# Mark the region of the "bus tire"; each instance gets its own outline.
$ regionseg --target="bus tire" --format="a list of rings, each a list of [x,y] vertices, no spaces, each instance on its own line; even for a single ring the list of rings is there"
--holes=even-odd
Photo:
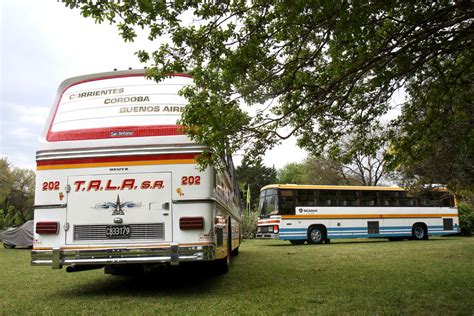
[[[305,240],[290,240],[290,243],[293,245],[303,245],[305,242]]]
[[[320,225],[315,225],[317,226],[311,226],[308,231],[308,243],[311,244],[321,244],[326,241],[327,237],[326,229],[324,226]]]
[[[231,256],[238,256],[239,252],[239,247],[235,248],[235,249],[231,251]]]
[[[412,238],[415,240],[427,240],[428,238],[428,233],[426,225],[422,223],[417,223],[413,225],[412,230]]]

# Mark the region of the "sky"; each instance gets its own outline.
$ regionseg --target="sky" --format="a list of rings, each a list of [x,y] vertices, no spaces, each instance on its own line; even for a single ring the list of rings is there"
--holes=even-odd
[[[95,24],[94,20],[83,18],[78,10],[71,10],[54,0],[0,0],[0,98],[0,157],[6,157],[14,167],[35,169],[35,155],[38,138],[55,97],[58,86],[65,79],[79,75],[132,68],[142,68],[148,65],[140,63],[134,53],[140,49],[150,49],[159,46],[141,37],[133,43],[124,43],[114,26],[107,24]],[[296,146],[293,138],[265,154],[264,162],[267,166],[279,168],[290,162],[301,162],[306,156],[306,152]],[[243,156],[238,153],[234,156],[237,166]]]

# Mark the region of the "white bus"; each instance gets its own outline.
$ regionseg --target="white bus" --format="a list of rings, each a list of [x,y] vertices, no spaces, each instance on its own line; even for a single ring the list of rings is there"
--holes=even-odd
[[[289,241],[293,244],[315,244],[328,243],[331,238],[387,238],[391,240],[399,240],[405,238],[420,240],[427,239],[429,235],[448,235],[460,233],[459,219],[454,197],[445,190],[434,190],[425,194],[420,198],[411,197],[408,191],[397,187],[328,186],[312,185],[268,185],[261,189],[257,238],[272,238]]]
[[[61,84],[38,145],[34,224],[34,247],[31,254],[32,265],[45,265],[57,269],[67,265],[67,272],[87,270],[105,267],[105,273],[114,273],[134,268],[148,268],[157,265],[174,265],[188,261],[213,261],[219,273],[227,272],[231,255],[238,255],[241,232],[241,213],[238,201],[238,187],[232,160],[227,158],[224,162],[228,168],[223,173],[210,168],[200,171],[196,165],[196,157],[206,149],[187,138],[177,122],[187,101],[177,93],[183,86],[193,84],[192,78],[184,74],[175,74],[159,83],[144,78],[144,70],[129,70],[88,75],[68,79]]]

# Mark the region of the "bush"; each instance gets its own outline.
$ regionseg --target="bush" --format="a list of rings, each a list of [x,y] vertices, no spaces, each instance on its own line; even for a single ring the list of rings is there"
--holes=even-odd
[[[257,212],[244,212],[242,215],[242,237],[245,239],[251,239],[255,238],[257,230],[258,217]]]
[[[5,226],[4,213],[3,209],[0,209],[0,229],[3,229]]]
[[[459,214],[460,224],[461,230],[461,234],[467,236],[472,236],[472,235],[474,231],[474,211],[471,205],[470,205],[466,203],[460,203],[458,208]]]

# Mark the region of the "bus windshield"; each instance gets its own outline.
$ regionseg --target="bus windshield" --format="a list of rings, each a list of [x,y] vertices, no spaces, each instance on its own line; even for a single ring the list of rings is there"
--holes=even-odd
[[[269,189],[262,191],[260,195],[259,202],[258,215],[260,216],[273,215],[278,214],[278,191],[275,189]]]

